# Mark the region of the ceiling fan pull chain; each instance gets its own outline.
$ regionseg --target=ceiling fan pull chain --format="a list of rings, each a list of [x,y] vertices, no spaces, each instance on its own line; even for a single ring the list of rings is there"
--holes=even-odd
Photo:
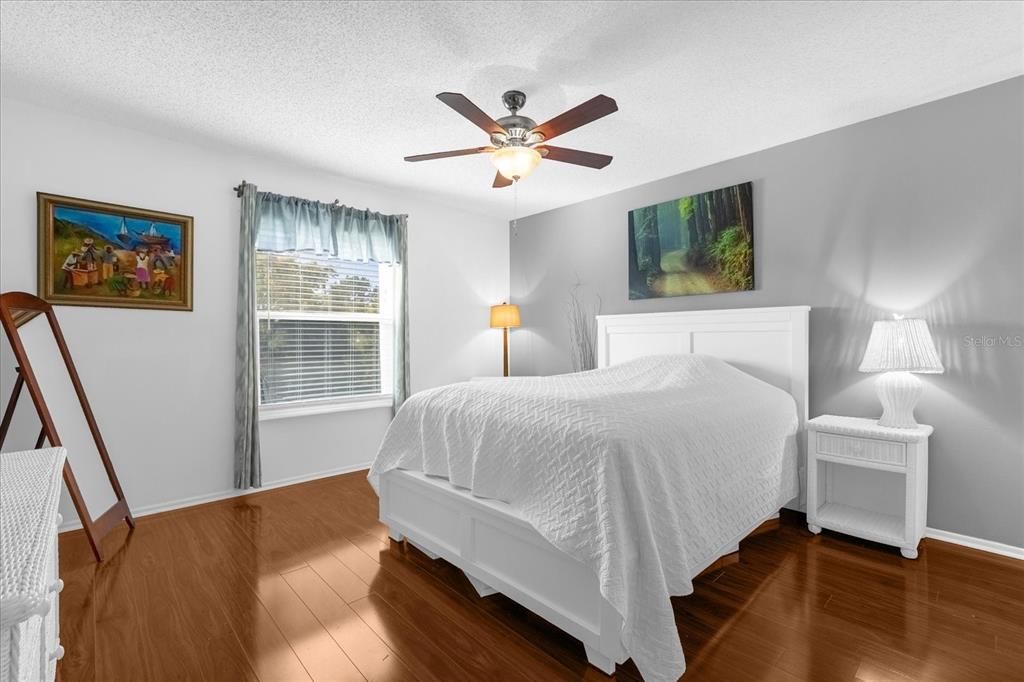
[[[519,183],[518,180],[513,180],[513,204],[512,235],[517,238],[518,234],[517,229],[518,209],[518,187]]]

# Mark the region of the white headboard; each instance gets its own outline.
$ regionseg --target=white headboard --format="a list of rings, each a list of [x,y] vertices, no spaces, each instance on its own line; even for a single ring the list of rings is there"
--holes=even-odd
[[[809,306],[778,307],[615,315],[598,315],[598,367],[606,367],[646,355],[698,353],[717,357],[752,375],[789,392],[796,399],[801,425],[807,420],[809,369]]]

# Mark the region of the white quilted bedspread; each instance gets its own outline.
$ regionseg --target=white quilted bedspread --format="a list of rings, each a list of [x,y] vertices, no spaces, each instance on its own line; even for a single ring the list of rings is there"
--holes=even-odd
[[[796,455],[797,412],[792,396],[717,359],[698,355],[647,357],[606,369],[560,376],[483,381],[445,386],[416,393],[403,405],[390,426],[368,477],[376,489],[380,474],[397,467],[444,477],[477,495],[507,502],[555,546],[591,567],[598,576],[602,593],[624,618],[622,642],[646,680],[677,680],[686,666],[669,596],[692,593],[692,577],[718,556],[720,550],[798,494]]]

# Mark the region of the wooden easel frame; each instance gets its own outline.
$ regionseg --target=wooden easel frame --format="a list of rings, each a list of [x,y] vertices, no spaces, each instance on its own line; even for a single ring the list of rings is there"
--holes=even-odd
[[[6,437],[22,387],[26,386],[43,427],[35,445],[38,449],[46,439],[54,448],[62,444],[19,335],[18,328],[40,314],[45,315],[71,380],[116,499],[114,504],[96,519],[92,518],[79,488],[69,460],[65,460],[63,478],[97,561],[104,560],[99,542],[123,520],[133,530],[135,526],[135,520],[130,510],[56,317],[52,306],[37,296],[22,292],[0,293],[0,320],[17,362],[17,376],[10,400],[0,423],[0,447]]]

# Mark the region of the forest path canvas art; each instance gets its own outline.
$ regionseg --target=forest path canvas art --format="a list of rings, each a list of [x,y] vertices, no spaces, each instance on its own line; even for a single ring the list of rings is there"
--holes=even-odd
[[[629,240],[629,299],[640,299],[749,290],[753,289],[753,221],[752,184],[748,182],[630,211],[628,220]]]

